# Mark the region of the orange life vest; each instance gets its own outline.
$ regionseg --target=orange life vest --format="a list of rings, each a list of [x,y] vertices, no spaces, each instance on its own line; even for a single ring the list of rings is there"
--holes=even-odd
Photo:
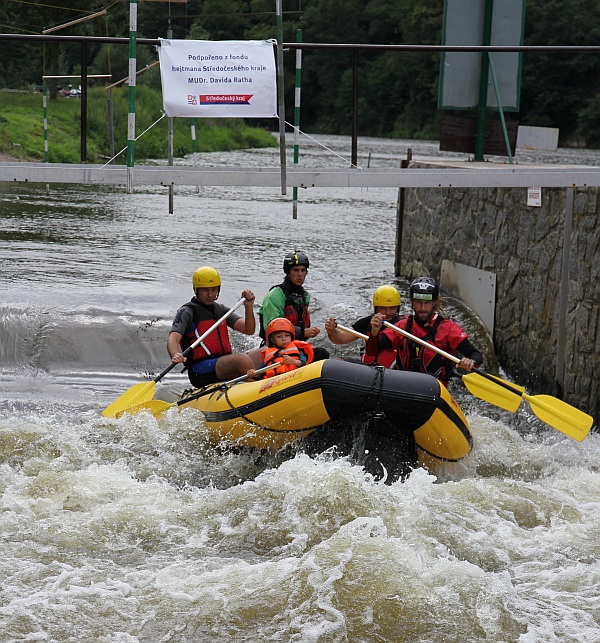
[[[298,367],[292,364],[284,364],[283,359],[287,355],[295,359],[300,359],[300,353],[303,352],[307,358],[306,364],[312,363],[314,356],[314,352],[312,346],[307,342],[298,340],[294,340],[284,349],[275,346],[262,348],[261,353],[263,364],[267,366],[279,363],[279,367],[266,372],[264,377],[271,377],[297,369]]]

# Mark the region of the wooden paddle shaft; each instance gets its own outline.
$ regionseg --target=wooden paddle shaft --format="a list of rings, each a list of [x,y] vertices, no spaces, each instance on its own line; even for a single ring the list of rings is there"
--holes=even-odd
[[[259,375],[265,372],[279,368],[280,363],[264,366],[256,370],[254,374]],[[249,377],[247,374],[246,374],[225,382],[220,386],[224,386],[232,384],[243,381]]]

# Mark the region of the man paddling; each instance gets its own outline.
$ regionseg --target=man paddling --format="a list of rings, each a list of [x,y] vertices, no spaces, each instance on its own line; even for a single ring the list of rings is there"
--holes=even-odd
[[[427,277],[419,277],[412,282],[409,291],[413,314],[403,318],[394,325],[419,338],[426,341],[449,353],[460,352],[463,356],[456,366],[469,372],[483,363],[483,358],[479,351],[469,341],[467,333],[456,323],[443,317],[439,311],[439,287],[434,279]],[[396,363],[399,370],[415,371],[433,374],[447,386],[453,372],[454,363],[435,352],[395,332],[390,328],[382,331],[384,319],[381,314],[375,314],[371,320],[371,336],[367,343],[366,354],[376,357],[380,352],[392,349],[396,352]]]
[[[394,324],[400,320],[399,310],[400,306],[400,294],[396,288],[387,284],[379,287],[374,291],[372,301],[375,313],[380,314],[385,321]],[[335,318],[326,319],[325,327],[329,338],[333,344],[340,345],[347,344],[358,339],[360,335],[370,335],[372,314],[358,320],[352,324],[352,328],[357,334],[351,333],[347,330],[339,328]],[[361,356],[360,361],[367,364],[372,364],[376,363],[390,369],[395,363],[397,353],[391,348],[382,350],[376,356],[365,354],[364,344],[361,348]]]
[[[198,338],[215,324],[229,309],[216,301],[220,293],[221,279],[217,270],[209,266],[202,266],[195,271],[192,280],[195,296],[177,311],[167,341],[167,349],[173,363],[186,363],[187,371],[191,383],[194,387],[199,388],[215,382],[229,380],[246,374],[249,369],[254,368],[260,359],[260,354],[257,350],[257,360],[253,360],[250,353],[232,353],[228,331],[228,327],[246,335],[253,335],[255,331],[255,319],[253,311],[254,295],[250,290],[244,290],[242,294],[244,310],[244,319],[234,313],[230,314],[225,321],[213,329],[198,346],[193,349],[192,355],[186,358],[182,353]]]

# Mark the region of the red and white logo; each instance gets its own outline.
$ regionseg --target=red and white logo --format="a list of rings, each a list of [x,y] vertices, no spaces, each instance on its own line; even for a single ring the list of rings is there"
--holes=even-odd
[[[250,100],[254,95],[234,94],[210,94],[208,95],[200,95],[199,97],[201,105],[215,105],[219,104],[238,105],[250,104]]]

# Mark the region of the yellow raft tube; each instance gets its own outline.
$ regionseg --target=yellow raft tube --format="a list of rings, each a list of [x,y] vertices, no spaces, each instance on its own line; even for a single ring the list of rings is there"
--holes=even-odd
[[[241,382],[225,388],[217,384],[191,394],[176,403],[182,407],[190,407],[201,411],[214,438],[239,446],[276,450],[298,441],[335,423],[345,423],[356,416],[384,418],[387,443],[413,432],[420,463],[426,466],[434,461],[456,462],[468,455],[472,447],[472,437],[464,414],[447,389],[432,375],[386,369],[328,358],[280,375],[253,382]]]

